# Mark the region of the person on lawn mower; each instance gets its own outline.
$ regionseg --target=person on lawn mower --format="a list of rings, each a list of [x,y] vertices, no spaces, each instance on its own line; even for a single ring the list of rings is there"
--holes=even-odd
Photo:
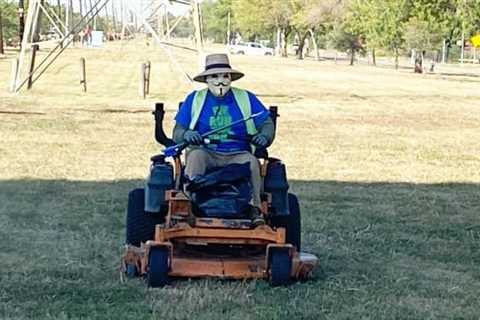
[[[252,147],[266,148],[274,141],[274,125],[267,109],[254,94],[248,91],[230,86],[231,82],[242,78],[244,74],[231,68],[227,54],[211,54],[206,56],[205,71],[194,77],[195,81],[206,83],[208,88],[192,92],[186,97],[175,118],[176,122],[173,133],[173,139],[176,143],[187,142],[190,146],[186,153],[186,161],[185,174],[188,180],[206,173],[207,169],[234,164],[249,163],[251,172],[250,181],[252,188],[252,208],[250,215],[253,226],[263,225],[265,221],[260,209],[261,203],[261,180],[258,160],[252,153]],[[219,128],[257,113],[262,115],[208,137],[216,143],[207,143],[201,135],[211,130]]]

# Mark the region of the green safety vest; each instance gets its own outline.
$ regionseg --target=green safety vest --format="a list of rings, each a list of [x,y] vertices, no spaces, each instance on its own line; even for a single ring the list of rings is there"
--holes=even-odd
[[[192,104],[191,115],[191,119],[189,129],[194,130],[199,118],[205,102],[208,90],[208,88],[196,91]],[[241,111],[242,115],[244,119],[250,117],[252,113],[250,100],[247,91],[240,89],[232,87],[231,89],[234,96],[235,100]],[[257,132],[257,130],[253,119],[250,119],[245,122],[247,133],[254,136]]]

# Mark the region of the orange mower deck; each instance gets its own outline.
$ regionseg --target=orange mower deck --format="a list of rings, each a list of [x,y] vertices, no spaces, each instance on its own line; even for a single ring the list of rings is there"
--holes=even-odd
[[[127,246],[124,258],[124,265],[135,264],[142,275],[147,275],[151,272],[149,264],[149,256],[151,251],[157,248],[162,248],[168,251],[168,277],[213,277],[235,279],[260,278],[270,278],[269,269],[269,255],[272,250],[284,250],[291,259],[290,278],[295,279],[303,279],[308,278],[319,261],[315,256],[305,253],[300,253],[291,245],[285,243],[285,231],[282,227],[275,230],[266,225],[251,229],[247,228],[249,220],[214,219],[196,218],[193,227],[187,223],[179,223],[167,229],[157,224],[154,240],[147,241],[141,248]],[[254,254],[247,254],[243,256],[237,256],[225,253],[221,255],[203,254],[190,254],[181,249],[186,246],[195,246],[199,248],[212,244],[230,246],[246,245],[259,250]]]

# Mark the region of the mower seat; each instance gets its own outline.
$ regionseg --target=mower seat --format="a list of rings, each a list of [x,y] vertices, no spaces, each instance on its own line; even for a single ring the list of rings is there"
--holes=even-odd
[[[232,219],[243,219],[248,218],[251,209],[250,204],[252,197],[252,191],[250,183],[250,171],[249,162],[241,164],[232,164],[219,168],[213,168],[208,170],[206,174],[196,176],[192,179],[187,181],[186,188],[190,195],[194,215],[201,217]]]

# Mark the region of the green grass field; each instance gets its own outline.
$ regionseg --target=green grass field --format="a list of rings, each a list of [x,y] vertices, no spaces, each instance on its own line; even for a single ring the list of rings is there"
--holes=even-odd
[[[150,113],[154,102],[165,101],[169,112],[167,123],[169,130],[176,105],[192,88],[176,74],[164,51],[138,43],[117,43],[102,49],[70,49],[62,56],[31,91],[15,95],[7,92],[11,53],[0,60],[0,319],[480,319],[480,104],[480,77],[457,74],[415,75],[412,71],[341,64],[262,57],[232,56],[232,65],[247,74],[237,85],[255,91],[267,105],[278,105],[281,113],[276,141],[270,153],[285,160],[293,192],[298,194],[301,203],[303,228],[302,237],[304,250],[318,255],[321,264],[312,280],[274,289],[263,281],[179,280],[172,287],[148,290],[140,279],[121,282],[119,269],[124,240],[125,213],[128,190],[142,185],[148,170],[150,156],[160,151],[153,138],[153,119]],[[152,94],[144,102],[137,94],[139,63],[152,60]],[[78,80],[79,57],[87,58],[89,93],[82,93]],[[196,57],[191,53],[175,49],[178,61],[192,75],[196,70]],[[464,67],[463,71],[479,72],[478,67]]]

